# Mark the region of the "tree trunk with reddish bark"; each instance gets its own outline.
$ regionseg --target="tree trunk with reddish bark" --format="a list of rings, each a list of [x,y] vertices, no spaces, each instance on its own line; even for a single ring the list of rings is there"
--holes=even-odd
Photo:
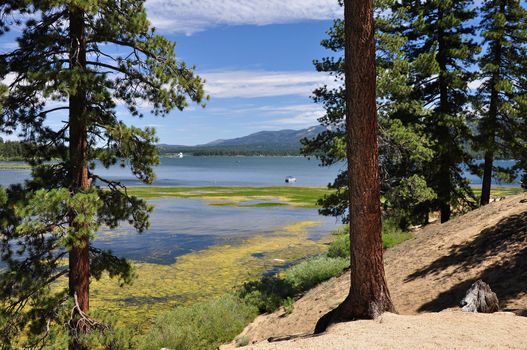
[[[385,276],[383,258],[383,249],[381,233],[380,187],[378,161],[376,90],[375,50],[374,35],[373,0],[345,0],[345,61],[346,83],[346,119],[348,134],[348,163],[350,203],[350,225],[351,285],[349,294],[342,304],[319,320],[315,329],[315,333],[323,332],[332,323],[357,319],[372,319],[387,311],[394,311]]]
[[[90,181],[88,175],[88,162],[87,117],[87,93],[81,82],[69,98],[69,128],[70,138],[69,142],[71,191],[74,193],[90,189]],[[89,255],[89,237],[78,235],[76,241],[69,254],[69,292],[71,297],[75,298],[81,311],[87,313],[89,309],[89,280],[90,276]],[[86,68],[86,42],[84,20],[84,14],[82,10],[72,7],[70,11],[70,22],[69,26],[71,39],[70,60],[70,68],[78,70],[80,75]],[[86,350],[73,336],[69,346],[70,350]],[[82,232],[81,228],[75,222],[75,213],[70,213],[70,225],[78,232]],[[74,330],[81,333],[89,331],[84,324],[79,323],[79,329]]]

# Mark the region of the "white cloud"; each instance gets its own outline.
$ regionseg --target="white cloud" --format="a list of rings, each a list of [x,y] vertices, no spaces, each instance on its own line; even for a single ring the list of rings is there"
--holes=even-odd
[[[251,98],[275,96],[287,96],[289,95],[310,96],[313,90],[318,87],[325,84],[329,85],[334,84],[333,78],[327,75],[315,72],[307,71],[291,72],[293,71],[274,72],[268,71],[250,71],[222,71],[206,72],[200,73],[206,80],[206,89],[212,98]]]
[[[318,119],[323,116],[325,112],[321,106],[313,103],[314,104],[304,104],[262,108],[269,116],[281,117],[277,119],[270,119],[263,123],[262,127],[282,128],[286,126],[295,127],[309,127],[318,124]]]
[[[472,90],[476,90],[484,83],[489,79],[487,78],[483,78],[485,79],[479,79],[472,81],[468,84],[468,88]]]
[[[291,117],[278,119],[271,121],[274,123],[280,125],[285,125],[300,126],[307,127],[319,124],[318,123],[318,119],[324,115],[324,111],[307,111]]]
[[[262,25],[299,22],[310,20],[328,20],[341,16],[342,10],[336,0],[254,0],[250,1],[240,0],[147,0],[146,6],[150,19],[154,26],[165,31],[185,33],[189,35],[218,25]]]
[[[232,117],[236,115],[236,119],[242,117],[242,123],[256,129],[277,130],[287,128],[300,128],[313,126],[318,124],[318,118],[322,117],[325,112],[321,105],[313,103],[306,103],[304,104],[278,105],[264,105],[249,107],[235,107],[227,109],[212,109],[208,111],[215,114],[219,114],[223,117]],[[252,116],[251,120],[247,121],[246,115]]]

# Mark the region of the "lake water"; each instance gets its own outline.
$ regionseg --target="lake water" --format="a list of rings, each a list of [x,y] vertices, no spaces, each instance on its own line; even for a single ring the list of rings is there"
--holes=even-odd
[[[109,232],[102,230],[95,241],[95,246],[102,249],[110,249],[119,256],[134,260],[163,264],[173,264],[178,256],[207,248],[214,245],[234,244],[254,235],[268,234],[279,231],[282,227],[302,221],[319,221],[319,225],[308,229],[308,237],[313,240],[317,240],[338,227],[339,223],[333,218],[324,217],[319,215],[317,209],[307,209],[282,206],[275,207],[247,208],[208,205],[206,201],[191,199],[169,198],[151,201],[155,208],[151,216],[151,229],[142,234],[137,234],[132,229],[125,225]]]
[[[179,159],[173,158],[162,158],[160,165],[155,168],[157,179],[153,184],[157,186],[270,186],[283,185],[286,176],[293,176],[297,178],[296,186],[325,186],[334,179],[341,167],[337,165],[330,168],[318,166],[317,160],[309,160],[303,157],[197,157],[190,156]],[[101,168],[96,170],[97,174],[110,179],[122,181],[125,185],[142,185],[129,171],[118,166],[108,169]],[[4,186],[21,182],[30,177],[30,170],[1,170],[0,175],[0,185]]]
[[[97,248],[110,249],[119,256],[138,261],[172,265],[178,256],[219,244],[233,244],[250,236],[275,232],[282,227],[302,221],[317,221],[321,224],[308,230],[310,239],[317,239],[338,227],[339,223],[335,219],[319,216],[317,209],[306,209],[283,206],[276,207],[244,208],[224,206],[211,206],[204,200],[168,198],[150,201],[156,207],[151,216],[151,227],[146,233],[138,234],[126,224],[110,231],[102,229],[94,243]],[[157,175],[156,186],[269,186],[284,185],[285,176],[295,176],[298,180],[295,186],[325,186],[334,179],[340,169],[338,166],[327,168],[319,167],[316,161],[298,157],[186,157],[181,159],[163,158],[160,165],[155,169]],[[99,168],[96,173],[110,179],[120,181],[129,186],[143,185],[127,169],[113,167],[109,169]],[[0,170],[0,185],[6,186],[15,183],[19,183],[29,178],[30,170]]]
[[[310,239],[316,239],[338,227],[339,223],[335,219],[319,216],[317,209],[303,209],[284,206],[276,207],[246,208],[211,206],[204,200],[169,198],[150,201],[156,207],[151,217],[151,228],[143,234],[138,234],[128,226],[124,225],[110,232],[102,229],[94,245],[103,249],[111,249],[119,256],[135,260],[164,264],[172,264],[178,256],[219,244],[232,244],[254,235],[275,232],[284,226],[301,221],[319,221],[320,225],[309,230]],[[269,186],[284,185],[285,177],[291,175],[297,178],[296,186],[324,186],[333,180],[343,165],[329,168],[318,166],[318,161],[297,157],[186,157],[181,159],[163,158],[160,166],[156,167],[157,179],[153,184],[159,186]],[[130,186],[142,185],[127,170],[119,167],[113,167],[109,169],[100,169],[98,173],[107,178],[120,181]],[[0,185],[4,186],[25,181],[30,175],[30,170],[1,170],[0,175]],[[481,183],[480,179],[467,173],[466,177],[470,179],[474,185]],[[511,161],[499,161],[499,166],[511,166]],[[513,187],[518,184],[506,184]]]
[[[297,178],[296,186],[325,186],[333,180],[339,171],[343,168],[344,164],[338,165],[328,168],[319,166],[317,160],[300,157],[200,157],[187,156],[181,159],[171,158],[162,158],[160,165],[155,168],[157,178],[153,185],[160,186],[270,186],[283,185],[286,176],[293,176]],[[109,169],[98,168],[96,172],[106,178],[119,181],[130,186],[143,185],[129,171],[118,166],[114,166]],[[0,170],[0,186],[7,186],[14,183],[19,183],[29,178],[30,170]],[[464,175],[474,186],[482,183],[480,178],[465,171]],[[503,160],[498,160],[495,165],[503,167],[511,167],[515,161]],[[494,181],[495,185],[518,187],[519,183],[498,183]]]

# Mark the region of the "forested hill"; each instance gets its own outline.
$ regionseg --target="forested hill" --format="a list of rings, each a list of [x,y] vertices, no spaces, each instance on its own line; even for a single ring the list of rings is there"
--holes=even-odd
[[[224,140],[222,139],[213,141],[202,145],[192,146],[183,146],[162,144],[158,145],[161,155],[171,155],[181,152],[196,155],[299,155],[301,146],[300,140],[304,138],[312,138],[325,129],[321,126],[317,126],[299,130],[263,131],[237,138]]]
[[[198,156],[203,155],[300,155],[300,140],[304,138],[312,138],[325,129],[321,126],[317,126],[299,130],[261,131],[250,135],[238,138],[223,140],[216,140],[206,144],[194,146],[169,145],[163,144],[158,145],[161,156],[170,156],[181,152]],[[13,160],[23,160],[23,145],[17,141],[3,141],[0,137],[0,161]]]
[[[0,160],[23,160],[23,147],[21,143],[16,141],[5,141],[0,137]]]

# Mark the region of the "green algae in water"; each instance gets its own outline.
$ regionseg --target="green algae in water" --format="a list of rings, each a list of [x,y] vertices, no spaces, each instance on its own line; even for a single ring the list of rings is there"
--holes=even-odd
[[[326,249],[326,242],[309,240],[309,229],[318,226],[321,222],[313,221],[303,221],[283,227],[272,234],[258,235],[245,239],[237,244],[230,244],[213,246],[206,249],[178,257],[174,264],[166,265],[147,263],[134,263],[137,275],[132,285],[120,287],[116,281],[105,276],[99,281],[93,281],[91,286],[92,294],[91,304],[95,308],[103,308],[123,317],[130,325],[148,324],[151,319],[161,312],[180,305],[193,303],[222,295],[247,280],[255,278],[262,273],[286,262],[297,260],[303,257],[320,253]],[[261,253],[254,257],[254,252]]]
[[[317,208],[316,201],[331,191],[326,188],[317,187],[274,186],[276,187],[129,187],[129,193],[146,199],[166,198],[168,197],[201,199],[209,201],[214,205],[244,206],[243,202],[252,201],[257,201],[269,204],[257,205],[253,207],[269,206],[278,204],[304,208]]]

